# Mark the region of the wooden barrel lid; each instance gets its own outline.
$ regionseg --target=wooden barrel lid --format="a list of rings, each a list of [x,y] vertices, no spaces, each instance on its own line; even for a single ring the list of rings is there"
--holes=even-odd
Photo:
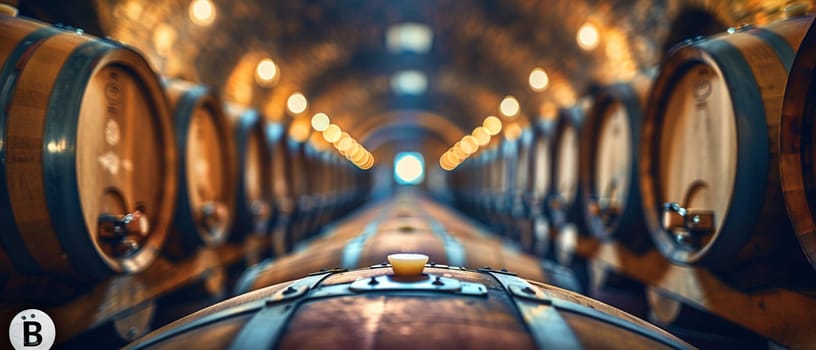
[[[615,84],[603,87],[594,96],[593,106],[586,119],[582,137],[586,140],[586,146],[581,151],[580,184],[585,205],[582,208],[584,226],[591,234],[602,239],[616,239],[635,252],[643,252],[651,246],[651,239],[648,234],[643,217],[640,196],[640,184],[638,180],[637,161],[640,154],[639,150],[640,133],[644,115],[645,101],[652,79],[647,71],[630,82]]]
[[[550,192],[552,180],[552,135],[554,128],[554,122],[551,120],[540,120],[533,123],[532,128],[534,133],[533,140],[533,146],[531,152],[531,167],[533,180],[532,187],[532,201],[531,205],[535,211],[544,205],[543,201]]]
[[[146,87],[140,77],[118,65],[111,64],[102,68],[94,74],[86,87],[79,114],[76,151],[77,183],[86,224],[95,234],[95,242],[112,265],[118,264],[121,259],[134,254],[143,247],[157,248],[158,244],[147,246],[151,231],[162,227],[152,227],[155,222],[152,216],[165,220],[169,219],[170,213],[168,202],[172,202],[166,190],[168,160],[175,161],[175,144],[166,138],[170,132],[168,114],[157,113],[157,100],[164,101]],[[131,212],[139,223],[141,232],[129,234],[123,239],[106,228],[104,217],[117,217]],[[121,267],[126,270],[133,268],[127,264]]]
[[[236,193],[236,221],[230,239],[241,240],[247,233],[263,234],[267,232],[273,208],[270,201],[272,197],[272,191],[270,179],[270,161],[263,118],[257,111],[250,109],[241,109],[229,105],[227,109],[233,129],[236,146],[237,158],[240,171],[237,183],[238,187]]]
[[[201,245],[214,245],[222,243],[230,232],[235,210],[235,184],[237,173],[234,144],[222,104],[215,94],[208,88],[176,80],[165,81],[167,93],[174,110],[174,119],[181,160],[179,164],[179,196],[174,226],[188,248],[192,248]]]
[[[766,257],[766,264],[780,264],[791,255],[780,252],[787,243],[778,233],[791,231],[790,224],[780,209],[781,193],[778,183],[778,130],[783,94],[789,66],[805,31],[812,23],[813,17],[796,17],[773,23],[761,28],[746,26],[675,49],[664,62],[649,101],[641,145],[640,172],[643,206],[651,235],[660,252],[675,263],[705,265],[717,271],[727,272],[743,262]],[[754,278],[734,276],[724,273],[722,277],[740,279],[733,284],[753,283],[783,275]]]
[[[711,212],[715,220],[711,236],[715,235],[721,228],[726,215],[731,201],[734,185],[737,161],[737,135],[735,115],[730,94],[722,73],[716,65],[699,64],[691,67],[680,77],[672,90],[666,91],[669,95],[664,118],[659,151],[661,155],[659,177],[662,179],[660,189],[665,202],[675,202],[690,211]]]

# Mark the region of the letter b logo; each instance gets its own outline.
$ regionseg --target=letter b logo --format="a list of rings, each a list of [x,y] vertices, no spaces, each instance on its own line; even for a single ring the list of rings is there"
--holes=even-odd
[[[48,315],[41,311],[36,309],[28,309],[17,314],[12,321],[9,328],[9,335],[11,344],[15,350],[43,350],[51,348],[55,340],[56,332],[54,323]]]

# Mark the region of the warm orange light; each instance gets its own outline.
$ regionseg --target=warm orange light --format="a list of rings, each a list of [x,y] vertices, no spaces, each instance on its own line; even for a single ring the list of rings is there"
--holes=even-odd
[[[194,24],[202,26],[207,26],[213,23],[215,19],[216,15],[216,10],[214,4],[209,0],[194,0],[189,7],[189,15],[190,19]]]
[[[322,132],[327,129],[330,124],[330,120],[328,116],[324,113],[320,112],[315,114],[311,119],[311,125],[314,130]]]
[[[531,72],[529,76],[529,84],[531,88],[535,91],[540,92],[545,90],[549,85],[549,76],[543,68],[534,68]]]
[[[472,133],[472,135],[478,144],[479,146],[483,146],[487,145],[490,141],[491,137],[486,128],[480,126],[480,127],[475,128]]]
[[[278,68],[274,61],[270,58],[263,58],[258,64],[256,68],[255,79],[258,84],[262,86],[267,87],[274,85],[277,81],[278,75]]]
[[[330,124],[323,132],[323,137],[327,142],[332,143],[333,143],[339,140],[342,134],[342,130],[338,126],[334,124]]]
[[[583,49],[588,51],[593,50],[599,45],[600,41],[600,35],[598,30],[596,26],[592,23],[586,22],[580,28],[577,34],[577,41],[579,46]]]
[[[502,123],[500,119],[494,116],[487,116],[483,122],[483,126],[486,130],[488,134],[492,136],[497,134],[501,131],[502,127]]]
[[[504,134],[506,139],[510,140],[514,140],[520,137],[522,131],[521,127],[517,124],[514,123],[507,126]]]
[[[309,138],[311,130],[308,123],[305,119],[299,118],[301,119],[295,119],[290,126],[289,131],[289,136],[293,139],[299,142],[305,142]]]
[[[499,107],[501,114],[509,118],[516,117],[519,113],[520,109],[520,105],[518,100],[513,96],[506,96],[501,102]]]
[[[457,142],[452,149],[453,154],[460,160],[460,162],[464,160],[468,157],[468,153],[464,152],[463,148],[462,150],[461,142]]]
[[[303,94],[299,92],[294,92],[287,100],[287,108],[289,112],[296,115],[302,113],[306,110],[308,106],[308,102],[306,98]]]
[[[348,151],[351,147],[353,145],[354,141],[347,133],[343,132],[340,139],[336,142],[334,144],[338,151],[342,153]]]

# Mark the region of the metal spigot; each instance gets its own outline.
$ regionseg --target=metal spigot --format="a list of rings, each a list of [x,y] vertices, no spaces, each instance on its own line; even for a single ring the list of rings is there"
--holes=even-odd
[[[688,209],[675,202],[669,202],[664,204],[662,219],[662,225],[665,230],[672,234],[677,242],[684,245],[695,247],[699,246],[699,241],[701,237],[712,233],[715,228],[715,221],[714,212],[710,210]]]
[[[150,230],[150,224],[146,214],[138,210],[131,213],[123,215],[115,215],[104,213],[99,215],[98,222],[98,232],[99,236],[115,245],[114,250],[117,255],[123,256],[127,256],[137,251],[140,247],[140,239],[147,236]]]
[[[223,203],[216,201],[207,201],[199,209],[199,225],[212,234],[218,233],[219,230],[223,230],[226,224],[228,213],[227,207]]]

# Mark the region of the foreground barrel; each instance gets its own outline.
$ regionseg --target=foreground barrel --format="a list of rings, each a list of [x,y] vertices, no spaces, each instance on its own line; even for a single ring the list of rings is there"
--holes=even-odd
[[[178,164],[179,186],[174,224],[174,234],[169,238],[168,249],[172,254],[177,255],[191,251],[200,246],[218,245],[224,242],[230,232],[235,210],[235,183],[237,174],[234,143],[224,111],[223,106],[217,96],[207,87],[176,80],[165,81],[165,89],[173,107],[173,118],[175,126],[176,140],[179,147],[179,160]]]
[[[791,225],[785,214],[779,182],[778,157],[778,138],[783,92],[794,55],[813,17],[800,16],[773,23],[763,28],[745,27],[679,48],[665,61],[650,98],[643,134],[640,171],[645,213],[652,238],[661,252],[674,263],[703,265],[726,273],[727,280],[741,287],[780,282],[793,271],[779,266],[795,266],[802,254],[790,254],[795,245]]]
[[[234,136],[236,148],[236,156],[239,172],[236,183],[236,205],[235,222],[230,240],[241,240],[249,234],[263,234],[267,232],[272,216],[272,185],[270,181],[270,155],[267,140],[267,131],[264,125],[263,117],[254,109],[241,109],[230,106],[227,110]]]
[[[804,39],[793,63],[785,93],[782,115],[779,146],[780,150],[780,176],[787,210],[802,249],[807,256],[812,266],[816,269],[816,181],[816,157],[816,122],[812,114],[816,107],[816,87],[813,83],[816,76],[816,26],[811,25]]]
[[[144,59],[132,49],[110,41],[99,40],[72,29],[63,30],[25,19],[0,14],[0,30],[5,36],[0,42],[2,90],[0,94],[0,156],[4,161],[0,174],[0,243],[18,272],[29,274],[44,271],[61,275],[102,278],[115,273],[141,271],[153,261],[164,241],[171,221],[176,190],[176,152],[169,109],[158,79]]]
[[[423,274],[395,277],[390,266],[384,266],[346,272],[327,271],[315,273],[302,279],[276,285],[217,304],[162,328],[130,345],[127,349],[174,348],[291,349],[447,349],[496,348],[529,349],[571,349],[594,348],[617,349],[691,349],[690,345],[646,322],[612,307],[574,293],[493,270],[474,271],[455,267],[425,266]]]
[[[651,246],[643,216],[637,167],[639,155],[640,135],[646,101],[651,83],[651,78],[642,76],[629,83],[621,83],[605,87],[596,95],[592,108],[586,117],[582,138],[586,141],[586,147],[581,149],[580,184],[582,190],[580,194],[586,204],[580,208],[584,225],[590,234],[605,240],[615,239],[633,251],[642,252]]]

